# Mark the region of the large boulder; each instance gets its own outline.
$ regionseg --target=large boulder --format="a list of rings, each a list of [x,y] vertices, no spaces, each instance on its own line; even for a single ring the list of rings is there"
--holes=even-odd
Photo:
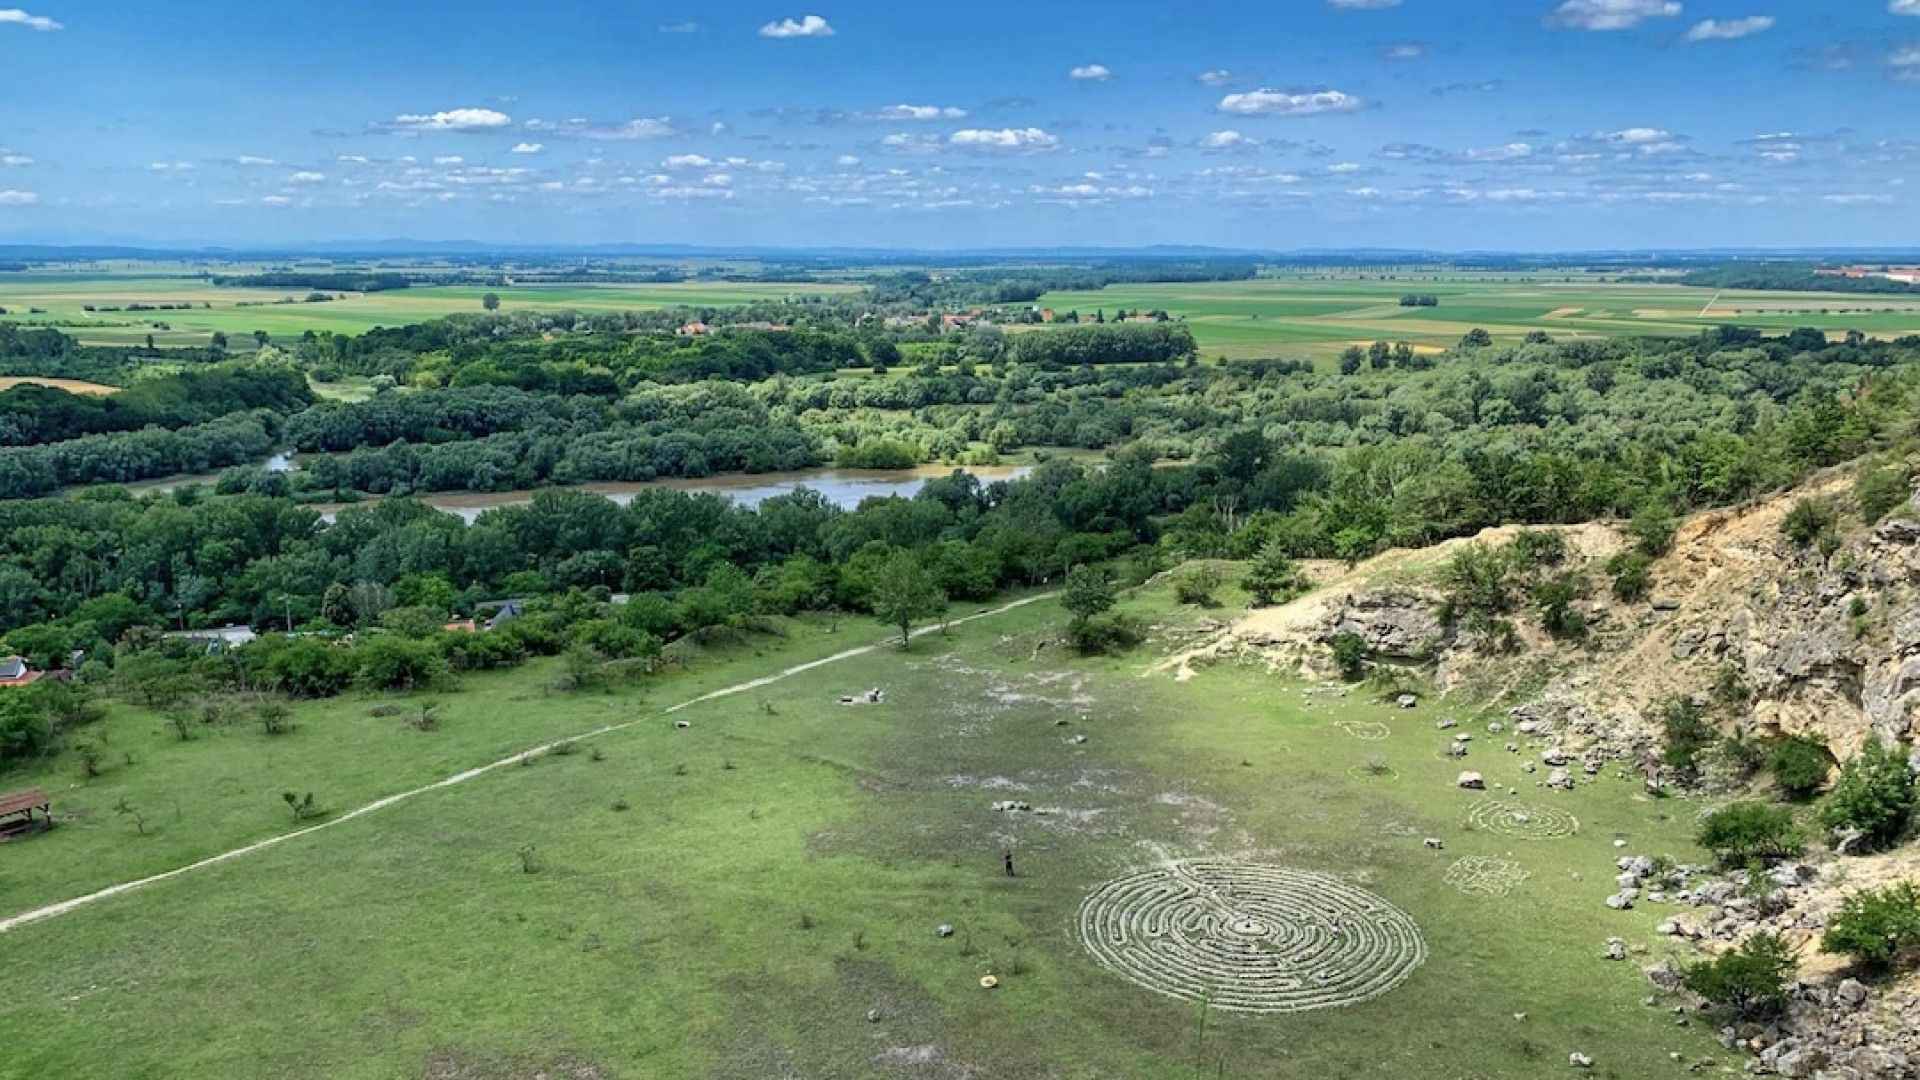
[[[1376,656],[1400,659],[1423,659],[1432,656],[1444,642],[1445,632],[1437,613],[1438,599],[1410,591],[1361,591],[1348,595],[1345,603],[1326,620],[1316,637],[1326,643],[1344,634],[1357,634]]]

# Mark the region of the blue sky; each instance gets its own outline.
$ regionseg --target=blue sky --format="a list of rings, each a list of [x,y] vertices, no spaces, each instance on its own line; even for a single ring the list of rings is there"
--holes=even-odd
[[[935,3],[867,0],[666,3],[497,0],[131,3],[121,0],[24,0],[0,11],[0,241],[258,244],[399,237],[528,243],[669,242],[704,244],[910,246],[1220,244],[1272,248],[1379,246],[1532,250],[1701,246],[1920,245],[1920,0],[1263,0],[1259,2]]]

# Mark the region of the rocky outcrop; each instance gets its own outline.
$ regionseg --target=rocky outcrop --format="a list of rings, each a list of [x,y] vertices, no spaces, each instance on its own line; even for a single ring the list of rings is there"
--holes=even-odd
[[[1438,615],[1440,597],[1429,592],[1407,589],[1384,589],[1352,591],[1319,627],[1314,639],[1323,644],[1348,633],[1360,636],[1375,657],[1399,660],[1426,660],[1434,658],[1445,642],[1446,633]]]

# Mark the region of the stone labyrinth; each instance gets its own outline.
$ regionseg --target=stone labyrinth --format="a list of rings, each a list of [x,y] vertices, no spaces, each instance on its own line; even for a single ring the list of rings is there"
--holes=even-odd
[[[1162,994],[1240,1013],[1288,1013],[1365,1002],[1398,986],[1426,957],[1424,938],[1411,918],[1379,897],[1330,876],[1302,870],[1218,860],[1194,860],[1163,865],[1111,880],[1084,899],[1076,922],[1084,946],[1102,966],[1137,985]]]
[[[1469,810],[1468,825],[1518,839],[1539,840],[1564,838],[1578,831],[1578,820],[1571,814],[1557,808],[1510,801],[1488,799],[1477,803]]]
[[[1530,872],[1513,860],[1484,856],[1468,856],[1458,860],[1449,867],[1444,876],[1446,882],[1465,894],[1492,897],[1506,897],[1529,876]]]
[[[1391,730],[1387,724],[1371,721],[1338,721],[1337,726],[1353,737],[1366,741],[1382,741],[1389,737]]]

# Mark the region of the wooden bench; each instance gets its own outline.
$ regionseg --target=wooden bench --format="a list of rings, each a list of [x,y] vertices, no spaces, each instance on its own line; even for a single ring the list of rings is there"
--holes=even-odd
[[[35,788],[0,795],[0,835],[26,831],[36,826],[51,827],[50,799],[43,789]],[[36,810],[43,815],[43,820],[37,822],[34,816]]]

